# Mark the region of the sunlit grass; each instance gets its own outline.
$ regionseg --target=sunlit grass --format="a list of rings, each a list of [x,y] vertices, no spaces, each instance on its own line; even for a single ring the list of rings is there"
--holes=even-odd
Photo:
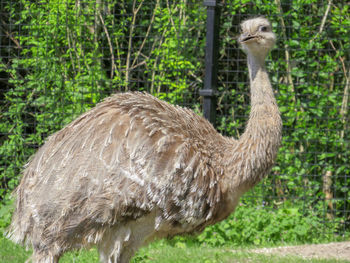
[[[132,260],[133,263],[191,263],[227,263],[231,262],[246,263],[250,262],[273,263],[302,263],[306,262],[319,263],[349,263],[350,261],[340,260],[310,259],[305,259],[295,256],[288,256],[268,255],[258,254],[250,252],[245,249],[221,248],[216,248],[193,246],[189,247],[185,245],[176,247],[170,245],[166,242],[162,241],[150,245],[149,247],[142,248]],[[31,252],[27,251],[23,248],[14,244],[3,237],[0,238],[0,263],[23,263],[30,256]],[[98,263],[98,252],[94,249],[87,251],[83,250],[74,252],[66,253],[60,262],[67,263],[75,262],[88,263]]]

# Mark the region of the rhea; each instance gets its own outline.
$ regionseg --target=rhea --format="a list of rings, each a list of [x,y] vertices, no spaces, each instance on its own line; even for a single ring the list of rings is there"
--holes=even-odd
[[[224,219],[233,212],[242,194],[255,185],[267,174],[273,165],[280,145],[282,124],[279,111],[265,66],[265,58],[275,43],[275,36],[267,19],[260,17],[244,21],[241,25],[242,31],[239,40],[248,58],[251,98],[251,110],[245,131],[238,140],[220,135],[208,121],[188,109],[171,105],[145,93],[121,93],[110,97],[51,136],[26,165],[19,185],[16,190],[16,207],[8,235],[14,241],[33,248],[32,261],[39,263],[57,262],[65,251],[94,246],[98,248],[101,262],[129,262],[137,249],[155,239],[202,231],[205,227]]]

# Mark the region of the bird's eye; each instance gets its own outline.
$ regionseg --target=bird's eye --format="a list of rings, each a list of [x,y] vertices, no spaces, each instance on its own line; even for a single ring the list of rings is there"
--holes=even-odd
[[[268,27],[266,26],[262,26],[258,29],[262,32],[267,32],[268,31]]]

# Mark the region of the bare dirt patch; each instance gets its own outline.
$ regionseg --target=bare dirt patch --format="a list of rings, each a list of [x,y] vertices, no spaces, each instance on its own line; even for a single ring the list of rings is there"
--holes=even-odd
[[[331,258],[347,260],[350,262],[350,242],[335,242],[337,243],[319,244],[306,245],[294,246],[288,246],[284,247],[268,248],[250,250],[255,253],[262,253],[271,254],[269,253],[284,255],[296,255],[305,258],[324,258],[331,259]]]

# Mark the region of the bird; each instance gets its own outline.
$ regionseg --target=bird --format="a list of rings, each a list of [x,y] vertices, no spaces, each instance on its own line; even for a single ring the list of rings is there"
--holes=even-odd
[[[25,165],[20,182],[14,193],[16,200],[12,221],[7,234],[12,241],[33,248],[32,261],[38,263],[56,263],[66,251],[97,246],[100,262],[127,263],[139,248],[157,239],[168,238],[178,235],[200,233],[206,227],[227,218],[235,210],[241,196],[267,175],[275,162],[282,137],[282,120],[265,64],[266,57],[275,44],[276,38],[269,21],[263,17],[255,17],[242,22],[238,41],[247,55],[251,106],[244,133],[237,139],[221,135],[207,120],[187,108],[169,104],[149,94],[141,92],[117,93],[104,100],[57,132],[52,134]]]

